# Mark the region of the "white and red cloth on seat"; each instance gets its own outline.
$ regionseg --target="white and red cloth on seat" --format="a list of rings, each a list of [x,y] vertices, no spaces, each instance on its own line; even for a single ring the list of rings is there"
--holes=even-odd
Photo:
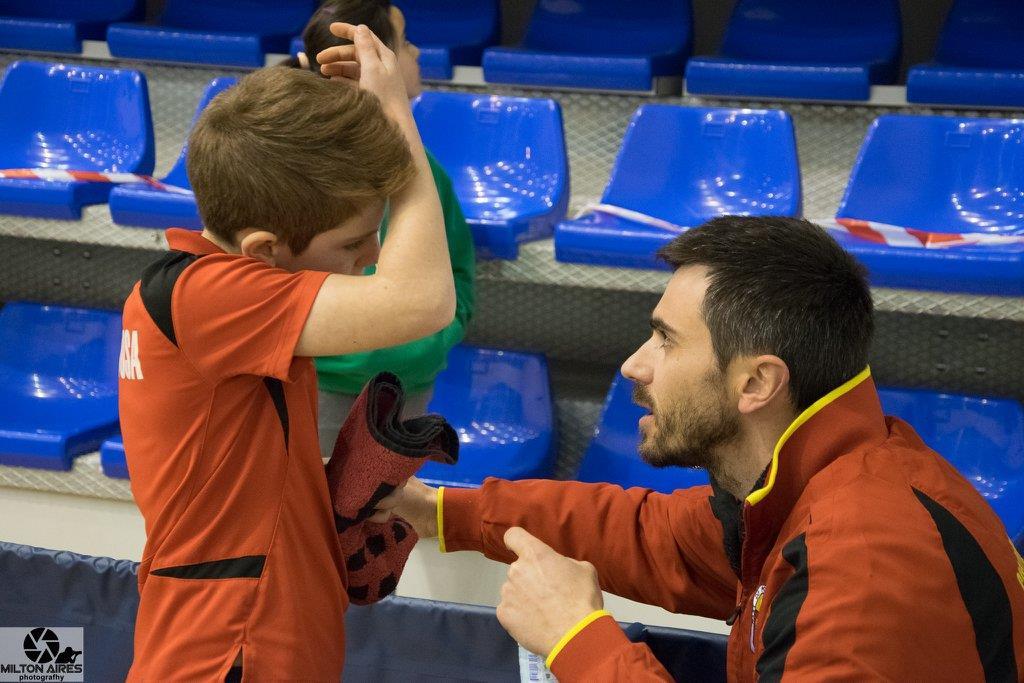
[[[7,179],[24,179],[41,180],[55,182],[84,182],[117,184],[144,183],[155,189],[180,194],[192,194],[191,190],[166,184],[148,175],[125,173],[69,170],[45,168],[35,169],[6,169],[0,170],[0,178]]]
[[[851,218],[829,218],[825,219],[807,219],[827,230],[849,234],[868,241],[898,247],[937,249],[969,245],[992,246],[1024,244],[1024,235],[996,235],[988,233],[953,233],[935,232]],[[680,233],[694,226],[680,226],[664,220],[625,208],[607,204],[591,204],[584,207],[577,215],[577,219],[593,214],[610,215],[674,233]]]

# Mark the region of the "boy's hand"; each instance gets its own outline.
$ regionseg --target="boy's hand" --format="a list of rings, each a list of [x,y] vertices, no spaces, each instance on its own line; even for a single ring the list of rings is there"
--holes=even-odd
[[[393,509],[394,513],[409,522],[418,535],[422,538],[432,538],[438,536],[437,521],[437,489],[424,484],[414,477],[409,479],[401,491],[399,500]]]
[[[603,608],[603,598],[595,568],[588,562],[581,562],[561,555],[522,528],[512,527],[504,534],[504,541],[509,550],[516,554],[518,559],[509,566],[508,577],[501,590],[501,601],[497,607],[497,617],[500,623],[516,641],[526,649],[545,657],[569,630],[592,612]]]
[[[330,24],[330,30],[335,36],[353,41],[352,45],[332,46],[315,55],[323,74],[335,78],[357,82],[359,87],[376,95],[381,101],[386,112],[409,111],[409,102],[397,58],[393,52],[364,25],[356,26],[348,23],[337,22]]]

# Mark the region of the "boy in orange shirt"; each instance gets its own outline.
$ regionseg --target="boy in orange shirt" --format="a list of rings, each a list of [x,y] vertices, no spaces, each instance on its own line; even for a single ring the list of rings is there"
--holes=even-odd
[[[134,497],[146,521],[147,542],[139,572],[140,600],[131,680],[291,679],[337,681],[342,672],[347,575],[318,444],[316,375],[311,358],[390,346],[434,333],[452,321],[455,299],[439,201],[411,113],[395,55],[364,27],[337,25],[355,44],[335,61],[353,85],[334,83],[300,70],[272,68],[256,72],[210,102],[189,138],[188,171],[205,228],[202,234],[172,229],[167,234],[170,252],[147,268],[125,304],[124,323],[130,363],[120,380],[121,422]],[[391,235],[383,250],[376,239],[386,200],[390,201]],[[372,521],[387,519],[391,499],[384,499]],[[377,261],[376,274],[363,276],[363,268]]]

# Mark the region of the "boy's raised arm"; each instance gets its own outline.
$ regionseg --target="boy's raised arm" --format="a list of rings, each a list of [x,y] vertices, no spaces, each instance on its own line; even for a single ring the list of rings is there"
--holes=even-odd
[[[335,46],[317,55],[325,75],[357,82],[359,87],[377,95],[387,116],[400,127],[408,143],[416,169],[413,179],[392,199],[388,238],[382,248],[374,276],[331,275],[326,280],[311,309],[294,354],[301,356],[336,355],[390,346],[427,336],[449,325],[455,313],[455,293],[441,207],[420,137],[413,119],[395,54],[365,27],[336,22],[331,28],[335,35],[352,40],[354,45]]]

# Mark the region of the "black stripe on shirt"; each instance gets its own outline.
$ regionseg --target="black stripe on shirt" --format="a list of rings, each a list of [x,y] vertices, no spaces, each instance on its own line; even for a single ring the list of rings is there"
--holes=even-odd
[[[283,430],[285,449],[288,450],[289,440],[289,421],[287,405],[283,383],[279,379],[267,377],[263,380],[272,400]]]
[[[786,544],[782,551],[783,558],[794,568],[794,572],[782,586],[772,601],[770,613],[762,632],[764,648],[756,666],[760,682],[778,681],[782,679],[787,657],[796,640],[796,623],[799,612],[806,599],[808,590],[808,564],[805,534],[801,534]]]
[[[265,555],[239,557],[151,570],[150,574],[158,576],[185,579],[221,579],[244,578],[260,578],[266,559]]]
[[[979,656],[987,681],[1019,681],[1014,651],[1012,611],[1004,583],[978,542],[958,519],[944,507],[915,488],[914,493],[933,519],[954,572],[961,597],[972,622]]]
[[[170,251],[148,266],[143,272],[140,284],[140,295],[145,309],[156,325],[174,346],[178,346],[172,317],[171,304],[174,287],[184,270],[198,259],[198,255],[180,251]]]

